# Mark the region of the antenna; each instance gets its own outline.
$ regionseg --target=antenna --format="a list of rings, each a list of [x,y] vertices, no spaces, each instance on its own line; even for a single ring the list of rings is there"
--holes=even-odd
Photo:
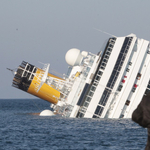
[[[14,76],[16,72],[15,71],[16,69],[5,68],[10,71],[11,71]]]
[[[8,70],[13,72],[13,70],[9,68],[5,68]]]
[[[44,65],[45,63],[38,61],[40,64]]]
[[[117,36],[111,34],[106,32],[99,29],[94,28],[94,29],[99,31],[108,35],[110,35],[117,38]]]
[[[52,69],[49,70],[53,73],[55,74],[53,75],[58,75],[59,77],[63,77],[63,74],[59,73],[56,71]]]

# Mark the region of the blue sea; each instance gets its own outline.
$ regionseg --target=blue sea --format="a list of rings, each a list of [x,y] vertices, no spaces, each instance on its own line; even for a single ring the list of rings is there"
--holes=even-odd
[[[49,109],[49,103],[40,99],[1,99],[0,102],[0,150],[77,150],[139,150],[144,150],[145,145],[147,140],[147,130],[139,126],[133,122],[129,119],[91,119],[69,118],[65,118],[58,116],[42,117],[35,114],[45,109]]]

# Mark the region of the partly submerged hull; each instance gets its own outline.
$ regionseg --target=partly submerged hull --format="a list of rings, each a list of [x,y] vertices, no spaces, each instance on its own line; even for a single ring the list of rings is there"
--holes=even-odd
[[[99,52],[97,55],[83,51],[82,53],[77,49],[72,49],[67,52],[66,57],[66,62],[70,65],[69,69],[69,74],[63,79],[48,73],[49,64],[44,65],[44,69],[40,69],[26,62],[24,62],[19,66],[14,78],[13,82],[13,86],[18,88],[29,93],[47,101],[53,104],[50,106],[53,110],[54,114],[59,114],[63,116],[71,117],[86,118],[131,118],[132,113],[142,99],[145,94],[150,91],[150,42],[146,40],[137,38],[134,34],[123,37],[113,37],[109,39],[104,49],[102,49],[103,53]]]

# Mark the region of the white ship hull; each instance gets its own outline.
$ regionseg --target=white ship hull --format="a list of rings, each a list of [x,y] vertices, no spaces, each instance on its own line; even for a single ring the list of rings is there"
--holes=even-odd
[[[67,52],[66,57],[66,62],[70,65],[71,69],[69,74],[62,79],[52,75],[48,73],[49,66],[48,64],[41,70],[28,63],[24,62],[24,67],[19,67],[13,81],[13,86],[46,100],[53,104],[50,106],[52,107],[54,114],[60,114],[63,116],[76,118],[131,118],[132,113],[142,99],[143,95],[150,91],[150,45],[149,41],[143,39],[139,39],[133,34],[124,37],[113,37],[109,39],[104,49],[100,49],[102,50],[97,55],[83,51],[82,53],[77,49],[72,49]],[[32,68],[37,68],[34,71],[26,68],[30,68],[29,66],[33,66]],[[17,78],[17,74],[20,76],[20,80],[16,83]],[[28,82],[28,87],[24,88],[23,86]],[[21,69],[23,70],[20,74],[18,73]],[[27,72],[27,76],[25,76],[24,72]],[[23,76],[27,80],[22,80]],[[29,78],[32,74],[33,78]]]

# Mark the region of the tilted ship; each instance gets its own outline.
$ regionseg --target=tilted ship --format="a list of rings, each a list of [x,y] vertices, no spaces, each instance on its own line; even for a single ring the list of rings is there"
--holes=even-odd
[[[66,54],[65,59],[69,66],[68,74],[63,78],[54,75],[49,73],[50,64],[44,64],[44,67],[41,69],[27,62],[23,61],[15,73],[13,81],[12,86],[22,90],[38,97],[51,103],[51,108],[54,114],[58,114],[66,117],[81,118],[131,118],[132,113],[142,99],[143,95],[147,93],[150,89],[150,42],[146,40],[137,38],[135,34],[131,34],[124,37],[114,37],[109,38],[104,48],[97,54],[93,54],[89,52],[79,50],[74,48],[69,50]]]

